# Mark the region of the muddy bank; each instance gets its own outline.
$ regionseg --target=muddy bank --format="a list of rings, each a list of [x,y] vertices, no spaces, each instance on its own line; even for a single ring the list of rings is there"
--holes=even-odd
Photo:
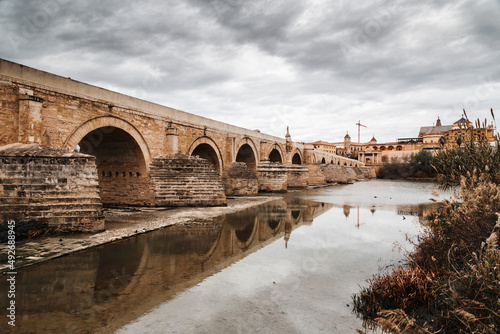
[[[276,196],[256,196],[252,197],[229,198],[226,207],[201,207],[195,208],[191,207],[177,208],[151,208],[147,207],[141,208],[118,208],[105,210],[106,230],[100,233],[90,234],[77,233],[60,235],[55,237],[44,237],[37,239],[16,242],[16,260],[15,267],[19,268],[28,266],[51,259],[82,250],[147,232],[160,229],[175,224],[190,224],[201,223],[219,216],[236,212],[276,199]],[[6,254],[2,254],[0,261],[0,272],[5,273],[8,269],[8,264],[6,260]]]

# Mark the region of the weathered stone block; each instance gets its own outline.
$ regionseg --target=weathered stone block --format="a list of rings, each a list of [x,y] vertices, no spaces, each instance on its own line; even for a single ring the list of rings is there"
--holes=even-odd
[[[97,179],[94,157],[72,152],[58,150],[35,144],[11,144],[0,147],[0,184],[0,220],[4,221],[11,220],[25,221],[35,219],[49,224],[62,231],[96,232],[104,229],[104,220]],[[60,165],[66,165],[66,170],[61,170]],[[87,168],[93,164],[93,168]]]
[[[361,180],[366,178],[365,173],[364,167],[353,167],[345,166],[327,165],[323,165],[322,168],[325,178],[328,183],[340,183],[344,184],[346,183],[350,183],[357,180]],[[368,170],[366,170],[366,174],[368,174]]]
[[[308,187],[309,175],[309,170],[306,166],[300,165],[289,165],[287,172],[287,189],[302,189]]]
[[[213,165],[206,160],[200,158],[182,154],[168,154],[153,159],[149,169],[155,197],[155,205],[160,206],[224,206],[227,204],[223,186],[218,173],[214,169]]]
[[[259,163],[257,166],[257,175],[259,182],[259,191],[264,192],[287,192],[287,166],[279,163]]]
[[[326,185],[327,181],[325,180],[325,176],[322,169],[319,165],[314,164],[312,165],[307,165],[307,167],[309,171],[309,177],[308,184],[311,185]]]
[[[245,163],[241,162],[234,162],[225,170],[222,179],[226,195],[231,196],[248,196],[257,195],[259,188],[259,184],[257,176],[249,169]]]

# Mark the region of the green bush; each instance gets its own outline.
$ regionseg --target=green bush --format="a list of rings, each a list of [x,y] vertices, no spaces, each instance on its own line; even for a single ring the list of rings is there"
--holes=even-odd
[[[435,168],[433,167],[436,159],[432,152],[428,150],[422,150],[415,154],[412,154],[407,162],[396,162],[386,163],[380,167],[377,173],[377,178],[388,179],[396,179],[435,178],[437,174]]]
[[[471,139],[467,140],[461,148],[446,150],[442,150],[437,154],[434,166],[437,172],[439,184],[444,188],[450,188],[459,185],[463,176],[467,180],[471,180],[472,175],[475,173],[483,174],[486,179],[493,183],[500,184],[500,155],[499,142],[497,137],[496,145],[492,146],[489,142],[485,141],[475,142]]]

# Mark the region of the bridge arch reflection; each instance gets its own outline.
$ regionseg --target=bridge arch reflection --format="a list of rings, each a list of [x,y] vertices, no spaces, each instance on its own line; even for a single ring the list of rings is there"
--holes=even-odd
[[[284,198],[242,211],[217,218],[213,221],[197,223],[190,225],[176,225],[160,230],[49,261],[23,270],[23,275],[18,276],[19,296],[19,308],[23,313],[22,331],[26,332],[42,323],[52,332],[65,332],[67,322],[75,323],[75,328],[84,328],[90,332],[101,330],[112,332],[136,318],[138,313],[145,313],[238,261],[268,244],[281,239],[283,248],[295,240],[290,237],[294,229],[302,225],[311,224],[313,218],[330,209],[333,205],[294,199]],[[151,212],[137,213],[134,219],[151,218]],[[89,313],[107,315],[105,326],[101,317],[88,317]],[[58,316],[66,321],[52,321]],[[34,305],[31,301],[36,297],[39,301]],[[75,263],[81,264],[75,268]]]

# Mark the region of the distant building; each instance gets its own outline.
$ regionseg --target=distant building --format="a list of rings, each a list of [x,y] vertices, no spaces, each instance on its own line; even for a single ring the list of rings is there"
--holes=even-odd
[[[336,147],[334,144],[323,141],[320,140],[312,143],[308,143],[309,145],[313,145],[315,149],[318,149],[327,152],[331,153],[336,154]]]
[[[472,135],[474,141],[486,140],[490,142],[495,141],[493,121],[490,125],[482,124],[476,124],[475,128],[472,123],[462,116],[459,120],[450,125],[442,125],[439,116],[434,126],[421,126],[418,137],[400,138],[394,142],[378,143],[374,135],[368,143],[353,143],[349,134],[347,132],[343,142],[337,142],[331,143],[323,141],[319,141],[311,143],[315,148],[347,157],[353,158],[370,165],[376,165],[389,162],[407,159],[412,154],[422,150],[435,150],[445,148],[457,147]]]

